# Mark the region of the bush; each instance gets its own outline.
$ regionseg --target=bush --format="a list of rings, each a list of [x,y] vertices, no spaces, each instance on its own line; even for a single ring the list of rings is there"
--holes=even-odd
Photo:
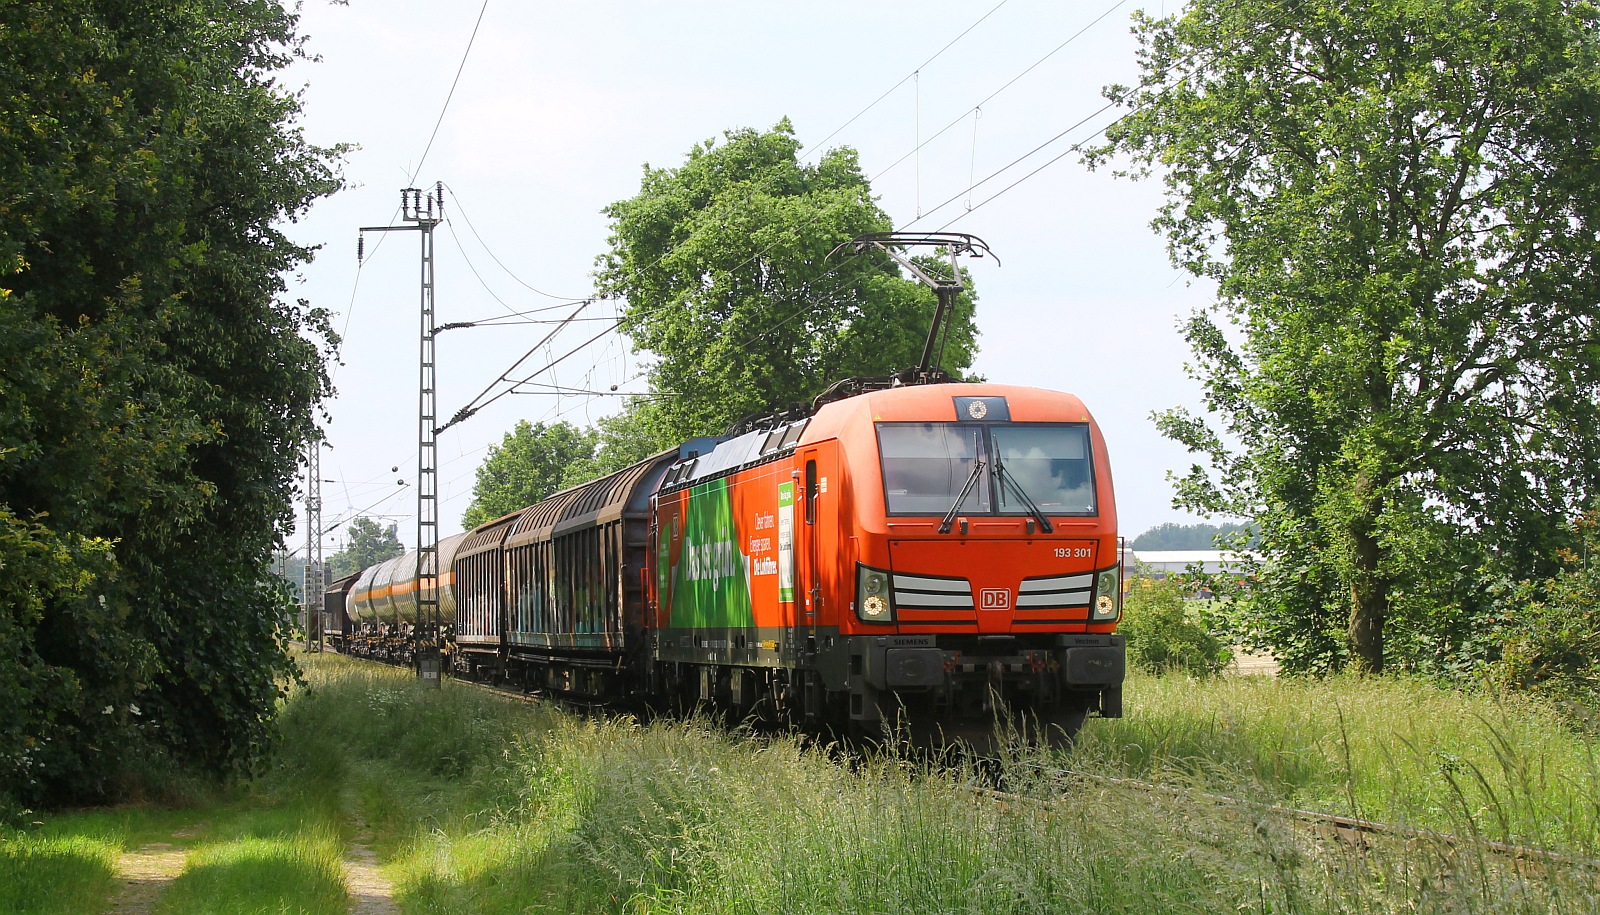
[[[1502,648],[1499,660],[1486,667],[1486,677],[1493,685],[1543,696],[1590,725],[1600,724],[1600,561],[1600,508],[1584,515],[1574,524],[1579,549],[1559,552],[1564,568],[1551,579],[1520,585],[1514,605],[1522,609],[1501,621]]]
[[[1156,673],[1180,671],[1197,676],[1212,676],[1221,672],[1231,660],[1231,651],[1190,613],[1188,597],[1190,589],[1181,579],[1171,577],[1159,580],[1143,577],[1134,577],[1125,599],[1124,615],[1119,631],[1126,636],[1129,663],[1136,667]]]

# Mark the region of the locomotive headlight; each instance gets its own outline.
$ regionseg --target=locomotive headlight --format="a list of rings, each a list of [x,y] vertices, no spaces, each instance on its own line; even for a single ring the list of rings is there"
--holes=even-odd
[[[862,565],[858,565],[858,579],[857,596],[855,605],[858,617],[865,622],[876,623],[892,623],[894,619],[893,607],[889,599],[889,573]]]
[[[1121,603],[1120,574],[1120,566],[1114,566],[1098,573],[1095,580],[1095,593],[1091,619],[1098,622],[1115,620],[1120,617]]]

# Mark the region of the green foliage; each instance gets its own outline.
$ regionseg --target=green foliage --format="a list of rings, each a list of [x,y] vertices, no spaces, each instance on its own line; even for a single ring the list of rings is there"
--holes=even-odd
[[[1143,74],[1139,87],[1110,91],[1131,108],[1094,159],[1125,152],[1142,171],[1159,165],[1169,197],[1157,220],[1175,263],[1218,284],[1217,303],[1184,324],[1211,418],[1176,409],[1157,416],[1160,429],[1202,459],[1178,480],[1180,506],[1255,519],[1267,560],[1249,597],[1259,636],[1295,669],[1406,667],[1447,671],[1491,608],[1485,596],[1495,580],[1547,575],[1563,526],[1600,489],[1600,348],[1592,329],[1600,289],[1600,119],[1572,114],[1600,109],[1600,15],[1591,3],[1554,0],[1384,0],[1351,9],[1331,2],[1285,8],[1268,0],[1201,0],[1171,18],[1136,17]]]
[[[1010,800],[973,794],[979,773],[887,756],[841,760],[825,746],[775,734],[753,742],[700,722],[585,717],[502,700],[448,682],[442,690],[419,690],[403,671],[344,670],[327,655],[315,659],[310,690],[295,696],[284,719],[297,767],[284,775],[337,772],[386,856],[402,909],[446,913],[586,912],[803,913],[872,912],[1390,912],[1538,913],[1590,909],[1594,875],[1583,869],[1510,867],[1477,844],[1375,839],[1360,846],[1307,842],[1304,826],[1274,803],[1544,847],[1582,858],[1600,848],[1599,790],[1593,752],[1534,702],[1489,702],[1411,679],[1130,678],[1128,718],[1090,721],[1071,752],[986,763],[1003,767]],[[1074,777],[1063,803],[1061,769],[1179,786],[1155,793]],[[1183,788],[1248,799],[1244,806],[1187,796]]]
[[[656,354],[650,384],[663,397],[648,408],[653,442],[674,442],[722,431],[739,419],[809,400],[835,381],[852,376],[882,376],[916,365],[931,322],[936,296],[919,282],[903,277],[887,255],[828,257],[833,247],[862,233],[890,230],[891,222],[877,206],[852,149],[827,150],[813,166],[800,163],[792,128],[786,118],[765,133],[742,128],[695,146],[678,169],[646,168],[639,194],[605,209],[611,221],[610,252],[600,258],[597,279],[602,293],[626,298],[625,328],[637,346]],[[941,366],[955,375],[967,370],[977,346],[971,285],[953,310]]]
[[[531,424],[524,420],[505,435],[500,445],[492,447],[477,471],[472,502],[462,515],[462,527],[469,529],[542,500],[562,488],[570,468],[595,461],[597,434],[592,430],[581,430],[564,421],[547,426],[542,423]]]
[[[347,546],[328,559],[330,582],[403,554],[405,549],[399,540],[396,525],[392,523],[386,528],[366,516],[358,516],[346,528]]]
[[[139,760],[225,772],[247,768],[265,746],[282,678],[292,670],[279,638],[288,605],[281,588],[269,583],[269,556],[289,516],[297,456],[314,434],[313,407],[329,391],[322,351],[335,342],[323,311],[285,300],[284,274],[313,253],[289,241],[281,227],[339,184],[330,164],[339,151],[310,147],[294,125],[300,104],[273,76],[301,51],[294,17],[275,3],[256,0],[66,0],[7,4],[0,14],[0,311],[7,356],[0,374],[0,439],[10,450],[0,462],[7,559],[30,554],[33,573],[0,577],[8,656],[22,658],[2,715],[24,729],[0,732],[0,790],[27,805],[105,798]]]
[[[1171,576],[1158,580],[1137,575],[1131,579],[1124,603],[1124,617],[1117,630],[1127,638],[1127,652],[1130,665],[1154,673],[1182,672],[1194,676],[1213,676],[1224,670],[1231,660],[1231,651],[1211,632],[1191,609],[1190,597],[1193,590],[1180,578]]]
[[[1215,550],[1219,538],[1227,538],[1236,533],[1249,534],[1249,525],[1241,523],[1224,523],[1220,525],[1201,523],[1186,525],[1169,522],[1155,526],[1132,540],[1131,547],[1137,550]]]
[[[1054,912],[1336,913],[1414,911],[1505,915],[1594,910],[1592,869],[1507,861],[1478,843],[1372,836],[1358,845],[1308,840],[1304,822],[1276,804],[1544,848],[1582,861],[1600,850],[1600,778],[1593,748],[1535,702],[1512,696],[1495,701],[1408,678],[1129,677],[1127,718],[1090,721],[1069,753],[985,761],[983,773],[887,755],[841,758],[818,743],[769,734],[754,742],[705,723],[572,715],[548,704],[515,703],[457,683],[421,689],[412,673],[323,654],[306,658],[308,688],[294,690],[281,721],[286,737],[271,769],[225,802],[168,811],[138,808],[47,816],[43,827],[0,837],[0,911],[106,911],[117,851],[159,840],[189,850],[188,869],[156,905],[161,912],[338,911],[339,836],[360,833],[382,860],[401,910],[443,913],[603,912],[788,913],[887,912],[1038,913]],[[7,890],[53,887],[50,899],[7,900]],[[992,781],[999,766],[1009,798],[971,790]],[[1132,791],[1121,779],[1161,782],[1169,791]],[[1075,772],[1064,800],[1062,768]]]
[[[115,590],[112,604],[104,593],[113,586],[112,543],[67,533],[60,535],[41,525],[25,522],[0,508],[0,568],[5,572],[5,585],[0,590],[0,644],[8,645],[9,661],[0,666],[0,772],[9,791],[0,795],[0,821],[14,819],[20,812],[14,805],[39,795],[54,773],[64,768],[81,777],[86,774],[80,748],[83,743],[107,744],[129,738],[131,709],[124,705],[121,679],[146,677],[156,662],[145,648],[98,635],[113,630],[128,611]],[[62,645],[38,637],[39,632],[58,631]]]
[[[1561,551],[1563,568],[1555,575],[1539,583],[1524,583],[1517,591],[1512,611],[1502,619],[1495,633],[1502,647],[1501,657],[1486,669],[1487,678],[1495,685],[1545,696],[1562,703],[1592,727],[1600,725],[1600,511],[1590,511],[1577,522],[1578,549]]]

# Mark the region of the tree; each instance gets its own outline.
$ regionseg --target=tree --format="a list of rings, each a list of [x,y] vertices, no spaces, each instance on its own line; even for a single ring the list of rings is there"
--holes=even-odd
[[[386,528],[366,516],[358,516],[346,527],[347,546],[328,559],[330,580],[336,580],[403,554],[405,550],[399,540],[396,525],[392,523]]]
[[[501,445],[492,447],[477,471],[473,500],[462,516],[462,525],[468,529],[528,506],[543,499],[562,488],[568,468],[576,463],[593,461],[598,435],[592,430],[581,430],[564,421],[547,426],[542,423],[531,424],[524,420],[504,436]]]
[[[332,166],[339,152],[309,146],[295,125],[300,103],[273,78],[301,50],[294,17],[275,3],[240,0],[63,0],[6,4],[0,18],[0,333],[7,345],[0,376],[0,562],[0,611],[8,644],[0,742],[0,806],[101,799],[127,773],[152,764],[226,772],[247,769],[267,745],[275,704],[292,669],[282,641],[291,604],[270,573],[270,556],[289,520],[298,456],[314,436],[313,408],[329,391],[323,352],[335,342],[324,313],[302,300],[285,302],[283,274],[313,254],[285,237],[281,226],[340,185]]]
[[[1248,538],[1248,525],[1237,523],[1225,523],[1218,525],[1203,523],[1185,525],[1169,522],[1151,528],[1133,540],[1131,546],[1139,550],[1209,550],[1215,548],[1219,538],[1226,539],[1241,532]]]
[[[637,346],[656,354],[650,384],[662,397],[648,409],[658,443],[721,432],[737,419],[808,401],[841,377],[885,375],[917,365],[936,303],[932,290],[904,276],[887,256],[828,257],[833,247],[858,235],[890,230],[890,220],[876,205],[852,149],[825,151],[815,165],[803,165],[787,118],[765,133],[743,128],[694,146],[678,169],[646,168],[638,195],[605,208],[611,223],[610,251],[599,259],[598,286],[603,293],[626,298],[625,327]],[[957,375],[968,368],[976,350],[971,285],[953,310],[941,366]]]
[[[1600,56],[1593,5],[1565,0],[1380,0],[1355,8],[1325,1],[1285,6],[1265,0],[1198,0],[1180,16],[1135,19],[1143,74],[1138,87],[1108,91],[1130,108],[1091,163],[1125,152],[1142,175],[1159,165],[1169,194],[1157,220],[1175,264],[1217,283],[1217,301],[1183,325],[1213,419],[1176,409],[1157,416],[1160,429],[1204,458],[1180,480],[1178,505],[1256,519],[1266,561],[1252,604],[1255,624],[1290,666],[1383,670],[1389,652],[1411,666],[1450,655],[1483,614],[1489,580],[1547,573],[1568,520],[1595,494],[1599,471],[1596,306],[1600,275]]]

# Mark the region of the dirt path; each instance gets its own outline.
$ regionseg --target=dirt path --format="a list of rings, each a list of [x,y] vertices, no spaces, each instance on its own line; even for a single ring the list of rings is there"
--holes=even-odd
[[[393,898],[393,884],[379,872],[377,857],[367,843],[371,841],[371,836],[363,824],[359,824],[361,831],[347,851],[344,861],[346,882],[351,899],[350,912],[354,915],[397,915],[399,909]]]
[[[108,911],[122,915],[148,915],[167,886],[182,872],[188,850],[165,843],[151,843],[119,856],[117,867],[122,886]]]

